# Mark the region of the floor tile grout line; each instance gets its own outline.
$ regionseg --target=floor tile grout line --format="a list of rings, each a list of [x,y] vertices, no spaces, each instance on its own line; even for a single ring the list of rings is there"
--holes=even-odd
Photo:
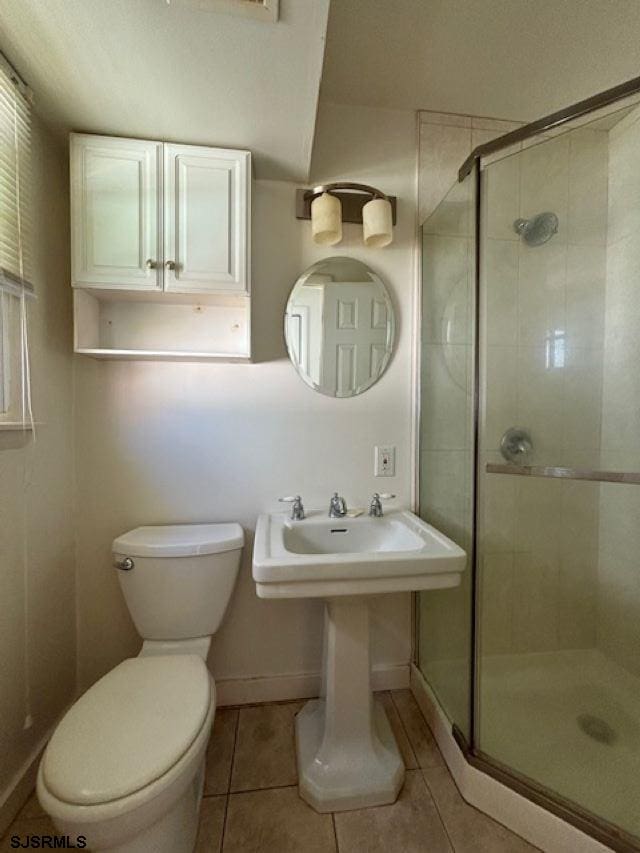
[[[451,780],[459,796],[465,805],[482,817],[501,827],[521,840],[533,847],[535,851],[543,852],[520,834],[511,829],[500,821],[483,811],[465,798],[462,793],[455,778],[445,763],[444,769]],[[440,812],[435,795],[432,791],[424,771],[431,770],[438,770],[437,766],[432,768],[420,768],[421,774],[439,814]],[[441,819],[446,829],[446,823],[441,816]],[[453,845],[455,851],[455,845]]]
[[[296,784],[299,788],[300,780],[298,769],[298,758],[296,729],[297,725],[296,719],[302,708],[295,712],[292,718],[291,734],[295,773]]]
[[[410,734],[405,724],[400,710],[395,702],[394,691],[389,691],[392,703],[397,715],[413,756],[414,757],[417,769],[422,769],[418,756],[414,748]]]
[[[534,845],[520,834],[511,829],[500,821],[483,811],[472,803],[465,799],[452,773],[445,767],[448,774],[455,787],[458,794],[466,806],[476,812],[478,816],[485,818],[492,823],[497,825],[527,844],[531,846],[536,853],[543,853],[543,851]],[[434,769],[439,768],[425,768],[420,770],[423,779],[429,790],[437,810],[440,813],[435,796],[433,793],[425,776],[425,770]],[[443,819],[443,821],[446,830],[446,824]]]
[[[339,853],[339,844],[338,840],[336,823],[335,818],[335,812],[332,812],[331,815],[333,829],[335,848],[336,853]]]
[[[225,802],[223,820],[222,831],[221,831],[218,849],[218,853],[222,853],[224,845],[226,828],[228,811],[229,805],[229,793],[225,797]]]
[[[15,825],[20,826],[24,824],[31,826],[32,822],[38,824],[42,822],[48,823],[51,820],[47,814],[28,817],[26,817],[19,819],[19,811],[0,837],[0,849],[2,849],[1,845],[8,840],[12,834],[20,834],[15,832]]]
[[[419,769],[430,769],[441,766],[445,767],[451,775],[443,754],[432,728],[427,718],[419,704],[415,699],[410,688],[407,688],[411,694],[413,698],[419,713],[424,722],[426,727],[433,742],[435,748],[441,760],[441,764],[430,765],[422,766],[417,759],[417,754],[415,754]]]
[[[284,724],[280,721],[280,732],[291,729],[291,756],[293,763],[291,777],[283,772],[275,774],[280,777],[280,781],[261,783],[259,779],[254,781],[253,778],[244,782],[251,787],[234,787],[235,759],[240,741],[239,730],[240,718],[243,708],[238,713],[238,732],[234,747],[233,765],[230,780],[229,795],[293,787],[298,786],[298,777],[296,756],[295,727],[295,718],[302,709],[303,705],[297,708]],[[297,701],[264,703],[260,706],[255,706],[262,708],[290,706],[300,706],[302,702]],[[246,724],[249,732],[256,721]],[[244,778],[243,772],[239,771],[240,781]]]
[[[440,821],[452,851],[456,851],[456,847],[452,838],[450,835],[447,825],[441,812],[435,796],[426,778],[425,773],[423,768],[420,768],[420,775],[423,783],[430,797]]]
[[[264,787],[260,787],[244,789],[234,790],[229,792],[228,796],[233,796],[241,794],[256,793],[264,791],[279,790],[298,787],[298,782],[279,785],[272,785]]]
[[[226,705],[220,706],[220,711],[238,711],[242,710],[274,706],[281,706],[297,704],[320,698],[319,696],[312,696],[308,697],[303,697],[292,699],[272,700],[268,700],[257,702],[251,702],[239,704]]]
[[[229,771],[229,776],[227,784],[227,792],[225,798],[225,805],[222,830],[220,838],[218,853],[222,853],[224,846],[228,814],[229,806],[231,782],[235,756],[239,725],[240,711],[237,712],[236,723],[234,729],[234,736],[231,760]]]
[[[234,729],[234,735],[232,753],[227,786],[227,795],[230,795],[231,791],[233,774],[235,763],[235,759],[238,739],[240,720],[240,710],[237,711],[236,721]]]

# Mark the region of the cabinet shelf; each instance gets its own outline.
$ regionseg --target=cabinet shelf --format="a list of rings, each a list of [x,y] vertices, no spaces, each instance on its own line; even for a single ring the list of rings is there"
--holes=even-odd
[[[102,348],[92,349],[88,348],[84,349],[79,348],[74,352],[98,359],[119,360],[181,361],[194,361],[228,363],[251,363],[249,355],[235,355],[227,353],[212,353],[148,350],[131,349],[127,350],[110,349]]]
[[[137,292],[135,296],[109,292],[105,294],[75,288],[74,295],[75,333],[74,352],[102,359],[189,360],[232,362],[248,362],[250,358],[250,298],[223,296],[217,299],[209,295],[203,300],[192,295],[189,302],[183,297],[176,301],[145,297],[143,293]]]

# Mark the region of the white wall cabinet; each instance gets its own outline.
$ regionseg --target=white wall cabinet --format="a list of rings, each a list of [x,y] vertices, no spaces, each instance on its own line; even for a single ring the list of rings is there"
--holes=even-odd
[[[159,201],[162,197],[162,144],[155,142],[73,134],[71,142],[72,285],[83,287],[152,290],[162,290],[161,237],[161,213]]]
[[[248,359],[250,355],[250,204],[251,158],[250,152],[81,134],[71,134],[72,285],[75,289],[75,351],[103,358],[177,358]]]
[[[247,292],[247,181],[248,153],[192,146],[164,144],[165,213],[164,222],[165,290],[176,292]]]

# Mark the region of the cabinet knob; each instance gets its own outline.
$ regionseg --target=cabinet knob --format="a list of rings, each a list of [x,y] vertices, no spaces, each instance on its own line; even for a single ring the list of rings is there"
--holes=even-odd
[[[176,264],[175,266],[175,261],[171,260],[167,260],[165,264],[166,268],[170,270],[175,270]]]
[[[158,267],[158,263],[155,261],[151,259],[147,259],[146,264],[147,269],[155,269]]]

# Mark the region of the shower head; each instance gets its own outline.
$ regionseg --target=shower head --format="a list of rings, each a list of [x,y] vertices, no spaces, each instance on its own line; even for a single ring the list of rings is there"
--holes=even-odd
[[[547,242],[558,231],[559,221],[556,214],[552,212],[543,212],[529,219],[518,218],[514,223],[514,230],[521,235],[524,240],[528,245],[533,247],[541,245]]]

